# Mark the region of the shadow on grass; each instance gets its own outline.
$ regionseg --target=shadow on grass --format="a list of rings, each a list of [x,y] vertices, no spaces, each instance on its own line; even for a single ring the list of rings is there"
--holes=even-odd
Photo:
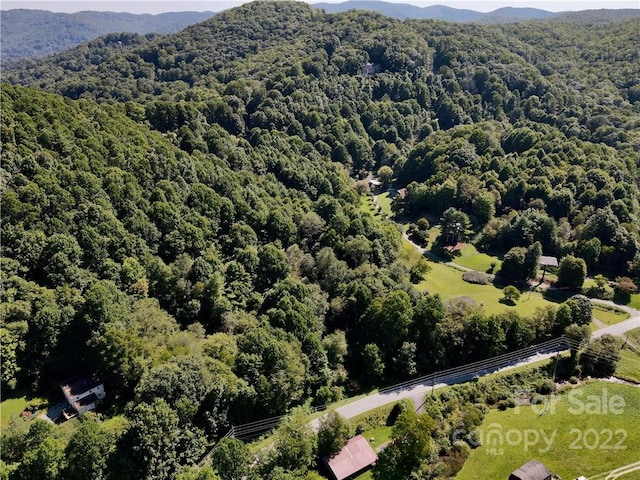
[[[544,299],[556,303],[562,303],[570,298],[574,295],[581,292],[580,291],[568,290],[564,290],[549,288],[544,290],[542,294]]]
[[[501,298],[497,301],[500,303],[509,306],[516,306],[516,302],[511,299],[503,298]]]

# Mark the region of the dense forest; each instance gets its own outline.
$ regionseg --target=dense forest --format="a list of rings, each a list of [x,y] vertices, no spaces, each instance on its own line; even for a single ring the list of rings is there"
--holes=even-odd
[[[3,433],[2,472],[12,478],[181,478],[304,478],[312,463],[289,451],[282,431],[276,449],[254,463],[242,444],[228,443],[218,466],[195,467],[207,448],[235,424],[287,413],[294,407],[325,404],[383,385],[511,351],[557,336],[591,320],[581,296],[527,318],[512,312],[490,315],[464,304],[445,304],[438,295],[420,294],[414,287],[419,269],[400,258],[402,232],[392,220],[375,218],[359,209],[365,178],[386,165],[397,187],[406,187],[406,202],[397,206],[399,215],[442,217],[442,228],[462,222],[478,247],[525,262],[531,253],[581,259],[591,273],[640,278],[640,61],[636,43],[640,20],[600,23],[560,21],[487,26],[411,20],[403,22],[365,11],[329,15],[300,2],[253,2],[171,35],[112,34],[49,58],[9,65],[2,74],[2,146],[2,390],[22,389],[56,398],[60,383],[76,373],[94,374],[105,383],[104,421],[89,417],[74,431],[60,431],[37,420],[27,429],[13,426]],[[220,465],[241,455],[244,471],[229,473]]]

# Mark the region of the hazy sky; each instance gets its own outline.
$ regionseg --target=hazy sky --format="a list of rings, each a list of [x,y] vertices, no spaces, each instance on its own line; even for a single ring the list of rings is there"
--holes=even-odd
[[[158,13],[172,11],[220,11],[246,2],[242,0],[115,0],[86,0],[82,1],[50,0],[0,0],[0,6],[3,10],[17,8],[41,9],[59,12],[74,12],[84,10],[112,11],[138,13]],[[420,6],[439,5],[483,11],[491,11],[504,6],[523,7],[533,7],[553,11],[581,10],[607,8],[615,9],[626,8],[640,8],[640,0],[486,0],[385,0],[396,3],[408,3]],[[303,0],[309,3],[328,2],[333,3],[341,3],[345,0]]]

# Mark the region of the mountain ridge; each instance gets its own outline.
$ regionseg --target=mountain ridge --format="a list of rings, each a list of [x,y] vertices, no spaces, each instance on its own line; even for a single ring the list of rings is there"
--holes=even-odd
[[[123,32],[141,34],[155,33],[160,34],[174,33],[194,24],[199,23],[221,12],[208,11],[204,12],[186,11],[155,14],[134,14],[123,12],[107,12],[87,10],[73,13],[58,13],[46,10],[12,9],[0,11],[3,31],[0,41],[1,60],[3,64],[24,59],[41,58],[61,52],[104,35]],[[341,3],[316,3],[311,6],[329,13],[339,13],[351,10],[368,10],[401,20],[412,19],[423,20],[428,19],[467,23],[492,24],[551,19],[605,23],[640,16],[640,10],[629,9],[613,10],[608,9],[559,12],[552,12],[535,8],[505,7],[488,12],[483,12],[467,9],[459,9],[442,5],[422,7],[404,3],[393,3],[375,0],[349,0]]]
[[[483,12],[467,9],[460,9],[439,5],[434,5],[422,7],[406,3],[393,3],[376,0],[349,0],[341,3],[315,3],[311,6],[322,9],[329,13],[339,13],[354,9],[374,11],[398,19],[430,19],[454,22],[486,23],[488,24],[516,22],[534,20],[571,18],[575,20],[582,19],[589,21],[595,16],[601,21],[615,21],[632,16],[640,16],[640,9],[607,9],[555,12],[529,7],[504,7],[488,12]]]
[[[3,63],[28,58],[40,58],[60,52],[107,34],[118,32],[127,32],[140,34],[155,33],[173,33],[182,29],[189,25],[200,22],[214,15],[214,12],[172,12],[157,14],[136,14],[117,12],[103,12],[87,10],[70,14],[53,12],[45,10],[12,9],[1,11],[2,35],[0,39],[0,49]]]

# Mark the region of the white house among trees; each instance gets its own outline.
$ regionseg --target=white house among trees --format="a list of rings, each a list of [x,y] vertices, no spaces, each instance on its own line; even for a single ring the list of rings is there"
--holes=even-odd
[[[61,388],[66,399],[69,404],[70,408],[65,409],[63,413],[65,418],[68,419],[78,415],[95,409],[97,404],[101,402],[106,396],[103,383],[91,377],[78,377],[62,385]]]

